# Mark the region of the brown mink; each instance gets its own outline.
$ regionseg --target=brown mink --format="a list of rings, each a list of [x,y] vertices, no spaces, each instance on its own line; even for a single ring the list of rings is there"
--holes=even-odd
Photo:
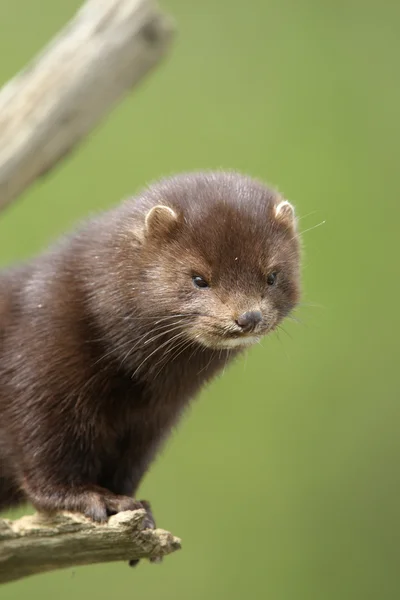
[[[293,207],[276,192],[248,177],[228,172],[205,172],[174,176],[150,186],[134,198],[93,219],[28,264],[0,272],[0,510],[29,500],[39,511],[76,510],[97,521],[104,521],[109,514],[143,506],[149,511],[148,526],[154,525],[148,504],[133,499],[138,485],[162,444],[191,398],[241,350],[272,331],[297,303],[299,295],[299,241]]]

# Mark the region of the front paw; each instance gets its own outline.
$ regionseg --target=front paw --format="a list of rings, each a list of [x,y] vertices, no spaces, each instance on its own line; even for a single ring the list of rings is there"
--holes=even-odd
[[[146,516],[143,523],[143,529],[154,529],[156,528],[156,524],[153,516],[151,507],[150,502],[149,502],[145,500],[141,500],[137,502],[142,506],[140,507],[146,510]]]
[[[91,492],[86,495],[83,504],[84,504],[82,512],[89,518],[97,522],[106,522],[109,516],[125,511],[141,509],[142,507],[141,503],[127,496],[122,496],[113,494],[110,492],[98,493],[100,492]]]
[[[147,514],[144,520],[143,525],[143,529],[156,529],[156,524],[152,512],[151,506],[149,501],[144,500],[140,500],[139,502],[146,511]],[[162,557],[156,557],[154,558],[150,558],[150,562],[154,563],[158,563],[162,562]],[[129,566],[134,567],[140,562],[140,559],[134,559],[129,562]]]

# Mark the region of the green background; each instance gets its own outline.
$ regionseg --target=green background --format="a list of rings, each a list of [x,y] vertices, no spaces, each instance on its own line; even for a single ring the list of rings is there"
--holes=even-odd
[[[326,221],[325,225],[304,233],[304,304],[297,314],[303,324],[286,323],[280,333],[266,340],[202,393],[144,482],[140,495],[152,500],[159,524],[183,538],[183,550],[166,559],[162,566],[143,564],[133,572],[124,564],[79,568],[29,579],[0,588],[0,600],[51,600],[123,597],[174,600],[265,598],[276,600],[400,598],[400,417],[398,372],[399,306],[399,209],[400,3],[392,1],[234,0],[165,0],[164,6],[176,19],[180,33],[168,60],[116,109],[76,153],[0,217],[0,261],[5,264],[33,254],[90,212],[105,208],[159,176],[189,169],[227,167],[247,172],[276,185],[297,206],[302,231]],[[3,83],[21,68],[74,13],[78,0],[3,0],[0,5],[0,78]]]

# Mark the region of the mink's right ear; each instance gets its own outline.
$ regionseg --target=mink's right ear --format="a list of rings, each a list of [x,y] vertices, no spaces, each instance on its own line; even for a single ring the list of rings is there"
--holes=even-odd
[[[178,214],[171,208],[165,205],[156,205],[150,209],[145,218],[145,238],[159,237],[163,237],[173,231],[179,222],[180,219]]]

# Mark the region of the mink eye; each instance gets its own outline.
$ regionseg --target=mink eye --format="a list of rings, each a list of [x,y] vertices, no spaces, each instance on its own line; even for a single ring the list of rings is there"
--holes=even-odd
[[[277,277],[277,272],[275,271],[273,272],[271,272],[267,277],[267,283],[269,286],[273,286],[275,284]]]
[[[208,282],[202,277],[197,275],[196,275],[192,277],[192,280],[195,286],[199,288],[208,288],[209,286]]]

